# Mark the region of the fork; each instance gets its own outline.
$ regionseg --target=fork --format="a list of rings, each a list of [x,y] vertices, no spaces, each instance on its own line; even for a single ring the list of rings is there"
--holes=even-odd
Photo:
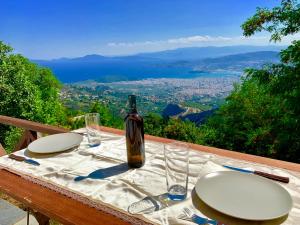
[[[186,218],[191,220],[195,223],[199,224],[200,225],[208,224],[217,225],[225,225],[224,223],[216,221],[217,220],[212,220],[207,218],[201,217],[193,213],[192,212],[189,208],[185,207],[183,210],[184,214]],[[183,219],[182,217],[181,219]]]

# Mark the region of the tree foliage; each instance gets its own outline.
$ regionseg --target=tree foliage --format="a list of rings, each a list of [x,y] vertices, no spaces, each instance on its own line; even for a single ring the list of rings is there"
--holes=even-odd
[[[188,121],[183,121],[179,119],[171,118],[167,118],[167,119],[157,114],[151,113],[149,113],[144,119],[144,125],[145,133],[156,136],[159,136],[178,140],[190,142],[195,143],[201,143],[202,138],[201,137],[201,133],[200,128],[195,125],[195,123]]]
[[[62,124],[66,121],[65,114],[65,110],[59,100],[59,92],[61,85],[49,69],[41,68],[34,64],[24,57],[20,55],[12,53],[12,48],[0,41],[0,114],[39,122],[49,124]],[[16,138],[9,137],[16,134],[16,129],[5,126],[0,126],[0,142],[6,145],[12,145],[9,140],[15,140]]]
[[[280,53],[281,63],[267,65],[260,69],[249,69],[245,71],[246,77],[240,85],[236,85],[233,91],[226,100],[226,102],[214,116],[202,127],[203,137],[203,141],[207,144],[249,153],[291,161],[300,162],[300,55],[300,40],[295,40],[289,47]],[[271,41],[277,41],[287,35],[299,32],[300,26],[300,13],[299,4],[295,1],[283,0],[280,7],[276,7],[271,10],[258,8],[256,14],[245,22],[242,26],[245,35],[248,36],[260,31],[265,30],[271,33]]]
[[[266,31],[271,33],[271,40],[276,41],[280,41],[282,37],[299,32],[300,28],[300,3],[296,0],[282,0],[281,5],[272,9],[260,8],[258,6],[256,13],[241,26],[244,31],[244,36],[251,36],[257,32]]]
[[[115,128],[123,129],[124,125],[124,121],[123,120],[120,116],[116,115],[114,115],[112,111],[109,108],[109,107],[104,104],[99,103],[98,101],[91,104],[91,107],[89,112],[94,113],[99,113],[100,115],[100,122],[102,126],[114,127]]]

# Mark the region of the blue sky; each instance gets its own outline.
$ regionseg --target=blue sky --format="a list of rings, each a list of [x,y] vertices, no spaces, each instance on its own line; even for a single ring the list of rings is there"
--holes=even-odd
[[[242,32],[240,26],[247,18],[253,15],[257,6],[266,7],[272,7],[279,4],[279,1],[269,0],[72,0],[34,0],[8,0],[1,2],[0,27],[0,40],[11,45],[17,52],[34,59],[49,59],[63,57],[74,57],[89,54],[118,55],[134,54],[140,52],[157,51],[182,47],[201,46],[214,46],[247,44],[258,45],[268,45],[269,34],[261,33],[249,39],[241,38]]]

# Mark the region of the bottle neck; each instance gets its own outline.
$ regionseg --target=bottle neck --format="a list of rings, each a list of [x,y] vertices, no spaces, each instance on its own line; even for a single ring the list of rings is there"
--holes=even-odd
[[[130,106],[129,113],[137,113],[137,109],[135,108],[131,108]]]
[[[137,113],[136,102],[136,96],[134,95],[130,95],[129,98],[129,112],[132,113]]]

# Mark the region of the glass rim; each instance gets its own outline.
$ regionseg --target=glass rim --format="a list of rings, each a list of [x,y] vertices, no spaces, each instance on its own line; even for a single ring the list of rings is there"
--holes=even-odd
[[[169,146],[175,146],[182,147],[188,149],[190,148],[190,145],[188,143],[180,141],[171,141],[173,142],[166,143],[165,142],[164,147]]]

